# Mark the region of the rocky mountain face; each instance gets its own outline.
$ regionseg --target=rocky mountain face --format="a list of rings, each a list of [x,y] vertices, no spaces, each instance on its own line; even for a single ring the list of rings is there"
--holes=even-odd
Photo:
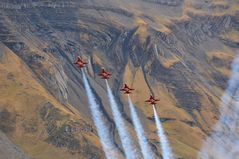
[[[148,139],[152,148],[160,159],[161,152],[154,122],[152,109],[143,102],[151,93],[162,101],[157,105],[157,109],[176,158],[185,159],[195,159],[203,139],[210,134],[212,125],[217,121],[220,97],[225,89],[230,73],[230,64],[235,56],[239,45],[239,1],[235,0],[125,0],[118,1],[112,0],[1,0],[0,9],[0,128],[0,148],[11,150],[4,158],[19,158],[50,159],[55,158],[64,159],[85,158],[92,159],[104,158],[104,154],[90,113],[80,71],[73,63],[76,57],[80,56],[88,60],[87,72],[90,83],[112,132],[112,139],[118,148],[122,149],[112,116],[107,97],[105,83],[96,75],[102,66],[114,74],[109,82],[132,135],[136,142],[136,137],[128,109],[127,98],[119,93],[119,88],[126,82],[136,89],[132,97],[144,127]]]

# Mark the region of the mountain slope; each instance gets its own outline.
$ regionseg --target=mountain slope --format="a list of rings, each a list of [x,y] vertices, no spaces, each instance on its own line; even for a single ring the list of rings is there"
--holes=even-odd
[[[1,79],[0,115],[1,119],[0,127],[3,132],[9,135],[10,138],[26,153],[31,157],[42,158],[50,158],[54,157],[61,158],[85,158],[98,158],[103,155],[100,149],[100,145],[97,141],[95,131],[92,126],[82,119],[80,115],[74,109],[72,110],[63,106],[42,87],[30,71],[15,54],[2,44],[0,44],[1,52],[1,61],[0,65]],[[0,145],[4,147],[3,143]]]
[[[161,153],[152,114],[152,108],[146,105],[144,101],[150,93],[162,99],[157,108],[174,153],[178,158],[195,159],[203,138],[210,134],[211,126],[216,122],[218,115],[218,103],[225,87],[230,71],[230,64],[234,57],[239,46],[238,35],[239,30],[238,11],[238,1],[197,0],[193,1],[185,0],[138,0],[126,1],[102,0],[60,1],[46,0],[42,1],[34,0],[4,0],[0,6],[1,76],[1,83],[0,90],[5,93],[0,95],[1,111],[8,114],[5,120],[10,124],[2,123],[1,130],[30,157],[37,158],[50,158],[57,153],[57,158],[103,158],[103,154],[90,113],[82,81],[80,70],[73,65],[75,58],[79,55],[88,60],[89,64],[87,70],[90,83],[104,113],[105,118],[112,130],[112,138],[119,149],[122,147],[119,142],[106,94],[105,82],[96,76],[102,66],[114,74],[109,81],[131,133],[136,138],[127,104],[127,98],[120,94],[119,89],[124,82],[128,83],[136,89],[132,97],[138,111],[151,146],[159,157]],[[75,128],[83,131],[72,132]]]

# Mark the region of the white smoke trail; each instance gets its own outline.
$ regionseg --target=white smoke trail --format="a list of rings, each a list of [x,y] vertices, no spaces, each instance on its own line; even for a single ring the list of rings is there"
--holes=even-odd
[[[98,136],[99,134],[100,141],[103,147],[103,149],[107,159],[116,159],[119,154],[115,146],[112,142],[112,140],[110,137],[110,132],[108,127],[107,127],[103,117],[103,115],[98,104],[97,105],[96,99],[91,89],[88,81],[85,75],[84,71],[82,71],[83,78],[83,82],[85,87],[91,111],[92,116],[97,130]]]
[[[112,92],[108,84],[107,80],[106,79],[106,84],[107,88],[108,96],[112,111],[113,116],[119,135],[124,151],[127,159],[137,159],[138,157],[138,155],[131,139],[130,138],[129,134],[127,130],[127,128],[124,122],[124,120],[121,113],[120,113],[119,109],[115,100]]]
[[[214,126],[213,131],[213,133],[204,141],[203,146],[201,150],[198,155],[198,158],[203,159],[239,159],[239,88],[239,56],[237,57],[236,57],[231,66],[232,67],[232,71],[231,76],[228,82],[228,86],[223,96],[221,97],[220,116],[218,123]]]
[[[157,130],[158,135],[160,139],[160,142],[162,151],[163,159],[173,159],[173,156],[169,143],[165,134],[159,118],[156,111],[154,104],[153,107],[154,114]]]
[[[139,118],[133,104],[129,95],[128,96],[129,107],[130,109],[131,115],[136,132],[139,142],[142,154],[143,154],[144,159],[153,159],[154,157],[154,156],[153,152],[152,152],[147,140],[145,136],[144,131]]]

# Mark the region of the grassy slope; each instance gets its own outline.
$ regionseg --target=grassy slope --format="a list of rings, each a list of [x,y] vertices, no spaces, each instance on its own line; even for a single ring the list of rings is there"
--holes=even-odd
[[[30,157],[47,159],[56,158],[62,159],[69,158],[85,158],[79,154],[72,155],[67,149],[63,148],[57,148],[51,145],[44,141],[48,137],[43,122],[39,117],[38,113],[41,106],[45,103],[49,102],[53,104],[61,113],[64,117],[59,121],[59,125],[66,123],[71,120],[74,121],[80,120],[81,118],[79,114],[73,114],[67,110],[52,97],[34,78],[33,74],[29,70],[19,58],[7,48],[4,45],[0,44],[0,50],[4,55],[1,60],[0,67],[0,77],[1,81],[0,86],[0,110],[7,110],[11,115],[16,117],[16,123],[14,124],[15,130],[8,133],[10,139],[14,141],[15,144],[20,146]],[[100,147],[98,140],[95,135],[91,133],[87,134],[83,132],[82,134],[78,134],[79,139],[83,136],[88,140],[94,142],[95,146]],[[37,131],[33,133],[26,133],[23,128],[23,123],[30,123],[33,122],[36,127]]]

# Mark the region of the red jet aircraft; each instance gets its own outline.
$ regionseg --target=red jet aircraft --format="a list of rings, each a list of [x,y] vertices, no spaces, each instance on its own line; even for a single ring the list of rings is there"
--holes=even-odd
[[[83,61],[79,56],[78,56],[76,61],[73,63],[81,68],[86,67],[87,62]]]
[[[128,84],[124,84],[124,87],[121,89],[119,90],[124,92],[124,94],[128,94],[133,93],[131,91],[135,89],[133,89],[128,86],[126,85]]]
[[[151,94],[149,99],[144,102],[147,102],[151,104],[152,105],[154,105],[158,102],[156,101],[161,101],[159,99],[155,99]]]
[[[102,67],[101,73],[97,74],[103,78],[101,79],[109,79],[109,78],[112,74],[108,72],[103,68]]]

